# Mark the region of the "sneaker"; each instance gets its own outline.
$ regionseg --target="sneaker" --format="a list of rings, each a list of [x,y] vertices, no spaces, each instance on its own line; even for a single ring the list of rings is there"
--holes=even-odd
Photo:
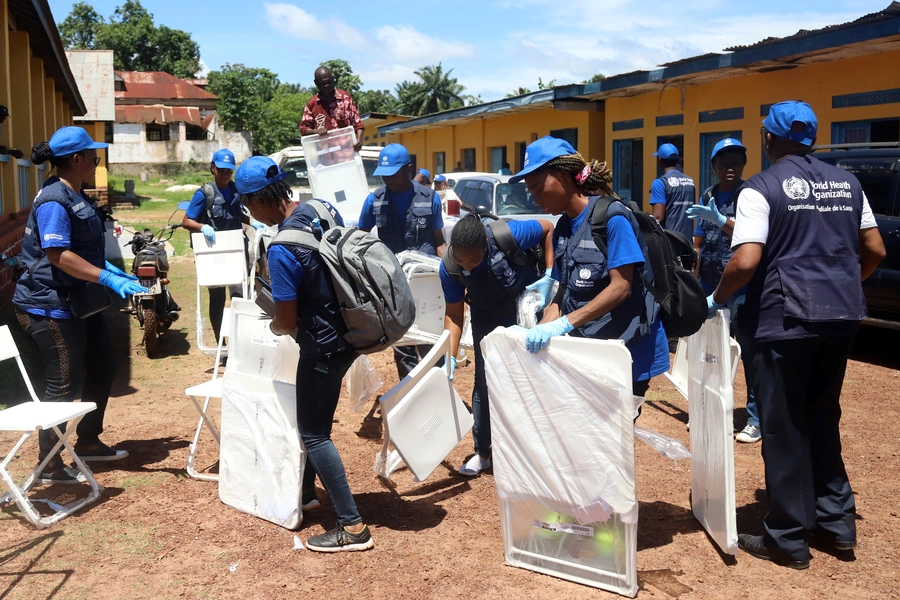
[[[748,423],[741,432],[737,433],[736,439],[738,442],[747,443],[755,443],[761,441],[761,431],[759,427]]]
[[[72,484],[83,483],[87,481],[85,476],[81,472],[76,469],[64,465],[52,469],[45,467],[37,480],[38,483],[49,484]]]
[[[307,494],[303,494],[301,498],[301,507],[304,512],[315,509],[320,507],[321,505],[314,492]]]
[[[129,454],[126,450],[116,450],[108,446],[102,442],[98,442],[98,447],[94,449],[89,449],[85,446],[80,446],[76,443],[74,450],[77,455],[84,461],[93,461],[97,462],[104,461],[114,461],[126,458]]]
[[[803,560],[799,560],[788,557],[784,557],[778,556],[770,550],[765,544],[762,536],[757,536],[746,534],[738,534],[738,544],[741,550],[755,557],[763,560],[767,560],[779,565],[798,570],[809,569],[809,557]]]
[[[481,457],[479,454],[476,454],[460,467],[459,472],[461,475],[472,477],[487,469],[491,468],[492,464],[490,459]]]
[[[356,534],[349,532],[343,526],[339,525],[337,527],[323,534],[309,538],[306,543],[307,548],[312,551],[323,552],[361,551],[372,548],[374,545],[368,526],[365,526],[362,531]]]

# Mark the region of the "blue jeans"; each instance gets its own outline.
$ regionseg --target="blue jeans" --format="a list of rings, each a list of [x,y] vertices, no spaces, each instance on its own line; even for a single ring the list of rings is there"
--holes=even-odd
[[[758,428],[760,427],[760,422],[756,398],[755,386],[752,374],[754,349],[754,339],[750,337],[739,334],[735,336],[741,347],[741,359],[743,363],[747,390],[747,401],[746,408],[748,416],[747,421],[747,425],[752,425]]]
[[[342,460],[331,438],[333,420],[340,393],[343,378],[358,354],[351,349],[324,356],[301,356],[298,365],[296,383],[297,405],[297,419],[300,436],[307,450],[307,462],[304,477],[304,492],[308,492],[313,482],[314,473],[318,475],[337,513],[339,523],[344,526],[351,526],[362,522],[348,484]]]
[[[481,341],[497,327],[505,327],[515,325],[516,321],[516,315],[504,319],[494,316],[487,316],[474,312],[471,320],[473,337],[475,360],[475,381],[472,395],[473,427],[474,448],[476,453],[485,458],[491,458],[491,436],[489,403],[484,360],[481,348]]]

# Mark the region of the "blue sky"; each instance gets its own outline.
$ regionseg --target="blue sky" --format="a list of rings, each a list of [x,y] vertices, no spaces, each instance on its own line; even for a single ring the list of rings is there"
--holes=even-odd
[[[228,62],[271,69],[283,81],[311,85],[314,68],[323,60],[345,58],[364,81],[364,89],[393,89],[395,82],[412,78],[417,67],[442,62],[466,88],[466,93],[481,94],[485,101],[498,99],[519,86],[537,90],[538,78],[563,84],[583,81],[598,72],[610,75],[651,68],[658,64],[776,36],[842,23],[885,8],[890,0],[830,0],[790,2],[770,0],[703,0],[679,2],[652,0],[485,0],[473,2],[421,0],[414,2],[365,1],[321,2],[234,0],[209,1],[143,0],[157,23],[188,31],[200,45],[202,62],[213,70]],[[74,3],[70,0],[49,0],[56,21],[63,21]],[[108,17],[122,0],[88,0],[101,15]]]

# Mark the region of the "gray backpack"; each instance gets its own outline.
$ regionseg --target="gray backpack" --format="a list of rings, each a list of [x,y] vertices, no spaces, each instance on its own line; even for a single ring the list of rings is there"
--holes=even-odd
[[[279,232],[270,244],[294,245],[317,251],[329,269],[346,330],[343,338],[360,353],[369,354],[384,350],[402,338],[414,322],[416,315],[416,304],[405,275],[393,252],[378,238],[357,228],[338,226],[326,206],[314,199],[306,202],[316,209],[323,232],[318,230],[285,229]]]

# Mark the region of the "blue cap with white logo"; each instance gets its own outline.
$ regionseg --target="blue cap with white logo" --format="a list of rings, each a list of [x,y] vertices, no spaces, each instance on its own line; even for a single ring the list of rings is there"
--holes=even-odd
[[[446,179],[445,175],[441,174],[435,175],[434,182],[442,182],[446,181]]]
[[[817,136],[817,117],[809,104],[798,101],[786,101],[772,105],[766,118],[763,122],[763,126],[773,135],[800,143],[804,145],[811,146]]]
[[[659,148],[653,155],[662,159],[669,160],[674,160],[680,158],[679,152],[676,146],[670,143],[663,143]]]
[[[524,179],[525,176],[539,169],[552,159],[562,156],[575,155],[576,151],[568,142],[562,139],[549,136],[545,136],[528,145],[526,148],[524,160],[524,168],[509,179],[509,183],[516,183]]]
[[[69,156],[82,151],[90,149],[100,149],[107,148],[110,144],[98,142],[94,142],[90,136],[84,128],[73,126],[66,126],[57,130],[50,139],[48,143],[55,158]]]
[[[238,193],[245,194],[256,192],[287,177],[289,173],[281,171],[273,160],[266,156],[256,156],[250,158],[242,163],[235,174],[235,182]]]
[[[726,138],[716,143],[711,154],[711,161],[715,159],[716,155],[721,151],[730,148],[736,149],[746,154],[746,148],[742,145],[741,141],[733,138]]]
[[[428,179],[432,178],[431,177],[430,172],[426,169],[422,168],[418,170],[419,174],[423,175]]]
[[[234,154],[229,150],[224,148],[217,151],[213,156],[212,161],[217,168],[221,169],[234,170],[235,168],[235,159]]]
[[[410,157],[408,151],[403,145],[396,143],[391,143],[382,149],[379,155],[378,161],[378,165],[373,174],[376,176],[390,176],[395,174],[404,166],[410,163]]]

